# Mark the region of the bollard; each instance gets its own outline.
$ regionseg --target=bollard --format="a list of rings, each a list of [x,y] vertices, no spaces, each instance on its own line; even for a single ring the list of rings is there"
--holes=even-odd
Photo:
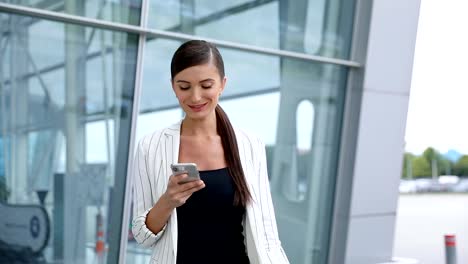
[[[446,260],[446,264],[457,264],[456,251],[456,242],[455,235],[453,234],[449,234],[444,236],[445,238],[445,246]]]

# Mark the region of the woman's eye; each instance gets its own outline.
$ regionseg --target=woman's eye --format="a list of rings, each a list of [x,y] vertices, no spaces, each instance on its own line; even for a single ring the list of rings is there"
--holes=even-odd
[[[180,89],[183,90],[187,90],[191,87],[187,86],[180,86]]]
[[[212,85],[202,85],[202,89],[203,88],[207,89],[212,87]]]

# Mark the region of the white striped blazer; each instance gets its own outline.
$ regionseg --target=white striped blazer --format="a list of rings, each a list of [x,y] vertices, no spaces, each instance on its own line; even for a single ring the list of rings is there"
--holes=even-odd
[[[132,230],[135,240],[143,246],[153,248],[150,263],[167,264],[176,264],[178,231],[176,209],[171,215],[168,221],[161,231],[156,234],[149,230],[145,223],[147,214],[160,197],[166,191],[168,179],[171,174],[170,165],[178,161],[180,140],[181,121],[173,125],[148,135],[139,141],[133,169],[133,190],[134,196]],[[251,136],[240,130],[235,130],[242,165],[248,186],[252,196],[252,201],[246,206],[246,215],[243,222],[245,242],[248,256],[252,264],[278,264],[289,263],[280,242],[278,235],[275,215],[271,197],[267,172],[265,146],[258,138]]]

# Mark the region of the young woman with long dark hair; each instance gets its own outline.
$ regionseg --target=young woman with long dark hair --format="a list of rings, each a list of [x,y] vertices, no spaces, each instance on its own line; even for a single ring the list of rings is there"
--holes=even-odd
[[[180,105],[186,114],[183,120],[170,127],[155,132],[144,137],[139,143],[134,165],[134,215],[132,230],[136,241],[144,246],[153,248],[151,263],[174,264],[225,263],[289,263],[279,240],[267,173],[265,147],[259,139],[232,127],[227,115],[218,104],[219,97],[225,88],[226,82],[223,60],[217,48],[209,42],[198,40],[192,40],[181,45],[173,56],[171,64],[171,84]],[[195,163],[200,173],[201,180],[182,183],[189,176],[185,174],[172,175],[171,163]]]

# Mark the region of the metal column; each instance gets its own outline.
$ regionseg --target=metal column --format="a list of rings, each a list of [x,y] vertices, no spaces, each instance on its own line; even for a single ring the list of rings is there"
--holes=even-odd
[[[77,200],[75,196],[77,179],[80,165],[85,162],[85,130],[84,123],[80,122],[81,117],[85,115],[86,107],[85,97],[86,85],[86,39],[84,27],[65,23],[65,110],[66,163],[66,172],[64,182],[64,216],[64,250],[64,261],[67,263],[85,263],[85,253],[86,240],[85,236],[86,220],[86,212]],[[72,13],[84,15],[85,1],[65,1],[65,9],[68,13]]]
[[[11,86],[10,93],[10,129],[9,133],[11,141],[11,152],[9,180],[11,184],[12,193],[11,202],[16,203],[23,203],[27,201],[28,151],[28,134],[21,130],[20,127],[26,127],[28,120],[28,102],[29,98],[28,85],[28,79],[24,77],[28,68],[28,60],[27,53],[22,49],[27,49],[28,45],[28,29],[23,16],[12,16],[10,22],[10,48],[11,52],[10,63],[10,82]]]

